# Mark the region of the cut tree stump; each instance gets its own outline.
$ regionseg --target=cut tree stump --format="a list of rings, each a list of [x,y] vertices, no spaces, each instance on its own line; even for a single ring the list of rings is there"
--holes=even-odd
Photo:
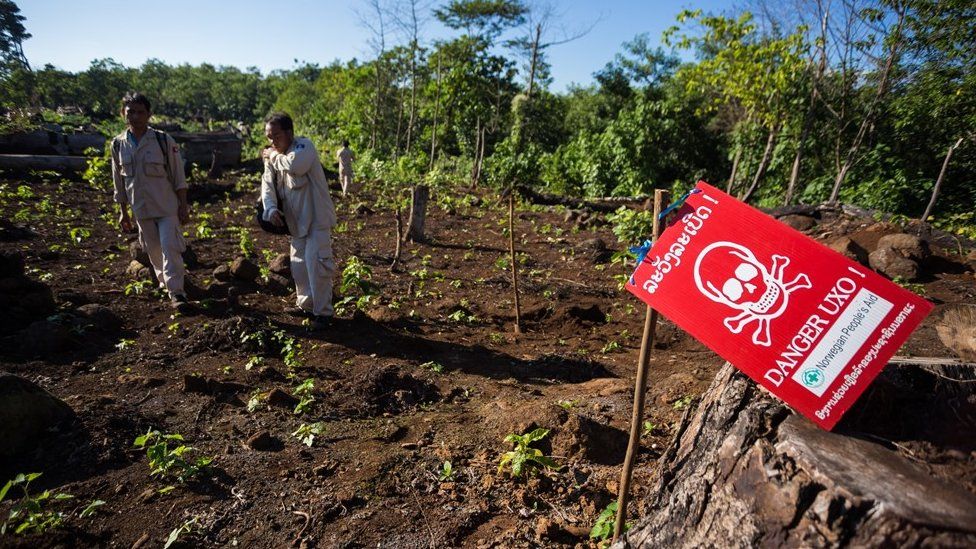
[[[879,547],[927,546],[950,547],[976,546],[976,452],[976,372],[963,366],[888,366],[831,434],[794,412],[726,363],[698,404],[688,409],[677,428],[675,438],[660,459],[660,476],[645,502],[641,519],[613,548],[648,547],[749,547],[764,546],[815,547],[832,546]]]
[[[409,219],[406,233],[403,239],[415,242],[420,242],[424,241],[424,229],[427,206],[429,199],[429,187],[426,185],[416,185],[411,190],[411,206]]]

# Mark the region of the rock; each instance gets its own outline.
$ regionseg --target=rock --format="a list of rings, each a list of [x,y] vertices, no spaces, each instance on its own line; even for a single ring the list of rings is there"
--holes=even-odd
[[[259,267],[249,260],[243,257],[237,257],[230,266],[230,272],[233,277],[244,282],[252,282],[260,275],[260,271]]]
[[[553,440],[553,449],[558,455],[571,456],[579,455],[589,461],[604,465],[616,465],[622,462],[626,451],[629,437],[628,433],[580,414],[571,414],[568,420],[558,431]]]
[[[942,317],[936,324],[936,330],[942,343],[963,360],[969,362],[976,362],[976,305],[966,304],[961,304],[947,307]]]
[[[100,304],[92,303],[77,308],[75,312],[84,320],[86,325],[92,327],[97,331],[110,333],[118,331],[121,326],[121,319],[108,307]]]
[[[74,417],[74,411],[65,403],[30,381],[17,376],[0,372],[0,438],[3,442],[0,446],[0,461],[22,456],[36,448],[38,443],[44,434]]]
[[[607,263],[612,255],[605,242],[599,238],[591,238],[581,242],[577,245],[575,250],[578,255],[587,257],[595,264]]]
[[[135,280],[141,280],[145,279],[148,272],[148,268],[140,262],[132,259],[126,269],[126,275]]]
[[[32,322],[24,332],[21,339],[22,345],[22,351],[31,356],[37,356],[46,357],[63,352],[75,346],[75,340],[72,333],[68,327],[60,323],[46,320]]]
[[[259,451],[270,451],[280,447],[281,442],[271,435],[269,431],[263,430],[249,437],[245,443],[248,448]]]
[[[283,408],[293,409],[300,401],[294,396],[279,388],[277,388],[268,393],[267,402],[270,406],[275,406]]]
[[[796,230],[803,232],[810,230],[816,226],[817,222],[813,217],[797,214],[790,214],[778,218],[779,221]]]
[[[909,282],[917,280],[919,273],[919,267],[917,263],[911,259],[906,258],[900,253],[894,249],[889,247],[880,247],[869,255],[869,264],[872,269],[892,279],[898,279]]]
[[[844,236],[830,241],[826,246],[844,256],[865,266],[869,265],[868,253],[864,248],[848,237]]]
[[[230,266],[224,264],[219,265],[213,270],[212,275],[214,279],[220,282],[227,282],[232,279],[231,270]]]
[[[22,276],[18,275],[19,276],[12,276],[0,278],[0,294],[15,294],[21,292],[28,284],[29,280]]]
[[[271,272],[265,285],[269,292],[274,295],[282,295],[282,296],[290,294],[292,290],[292,285],[290,280],[284,276]]]
[[[950,445],[956,434],[972,427],[971,404],[959,409],[966,395],[976,394],[973,386],[939,379],[929,371],[904,366],[884,369],[857,405],[857,413],[846,416],[834,433],[822,430],[758,387],[727,363],[720,371],[698,405],[691,406],[676,427],[674,440],[656,464],[660,471],[644,499],[643,517],[613,549],[637,547],[782,547],[973,546],[976,542],[976,499],[952,473],[938,473],[874,440],[926,441],[925,445]],[[920,383],[933,390],[919,394]]]
[[[4,278],[11,277],[22,277],[24,274],[24,260],[22,254],[15,252],[0,252],[0,277]]]
[[[290,261],[290,256],[284,253],[280,253],[269,263],[269,268],[272,273],[280,275],[287,278],[291,278]]]
[[[144,252],[141,245],[137,239],[129,243],[129,255],[131,260],[137,261],[145,267],[149,268],[151,265],[148,254]]]
[[[877,249],[888,248],[893,249],[905,258],[910,259],[916,262],[921,262],[928,258],[930,254],[929,248],[927,242],[916,236],[903,233],[896,233],[883,236],[878,240]]]

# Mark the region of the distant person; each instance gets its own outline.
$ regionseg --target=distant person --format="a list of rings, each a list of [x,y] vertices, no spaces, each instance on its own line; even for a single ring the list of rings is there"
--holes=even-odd
[[[189,206],[187,200],[187,186],[179,147],[169,134],[150,127],[151,105],[148,99],[140,93],[129,92],[122,99],[122,116],[126,119],[127,129],[112,140],[111,148],[113,181],[115,186],[114,199],[120,206],[119,224],[124,231],[131,232],[133,227],[129,211],[131,207],[142,248],[148,255],[158,281],[167,290],[173,307],[183,310],[188,309],[188,302],[184,289],[185,270],[182,255],[185,249],[181,226],[189,221]]]
[[[312,329],[324,329],[330,325],[334,312],[332,302],[332,286],[335,269],[331,240],[331,230],[337,222],[324,171],[313,143],[305,137],[295,137],[292,118],[284,113],[273,113],[266,120],[265,133],[272,146],[263,149],[264,173],[262,178],[261,193],[264,210],[264,220],[280,226],[286,223],[291,235],[291,271],[296,285],[297,307],[286,309],[290,314],[310,317]]]
[[[336,156],[339,168],[339,178],[344,196],[353,193],[360,191],[361,186],[356,186],[353,181],[354,174],[353,173],[352,163],[355,159],[355,155],[349,147],[348,139],[342,142],[342,148],[338,151]]]

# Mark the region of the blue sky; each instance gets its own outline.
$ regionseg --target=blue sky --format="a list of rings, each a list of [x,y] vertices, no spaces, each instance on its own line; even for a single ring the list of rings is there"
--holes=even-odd
[[[292,0],[284,2],[192,0],[171,0],[150,2],[107,0],[17,0],[28,31],[34,36],[23,45],[30,64],[39,67],[48,63],[69,71],[85,70],[92,59],[110,57],[127,66],[138,66],[151,57],[173,64],[208,62],[217,65],[256,66],[263,72],[293,67],[296,60],[325,64],[337,59],[370,58],[369,31],[361,24],[355,9],[365,9],[365,2],[324,0]],[[591,32],[579,40],[550,49],[554,91],[563,91],[571,83],[589,84],[593,74],[618,53],[622,43],[645,31],[656,41],[663,30],[673,24],[675,16],[683,8],[699,8],[716,13],[732,8],[733,0],[613,0],[599,1],[566,0],[553,2],[561,16],[558,21],[569,33],[599,20]],[[451,36],[453,32],[431,18],[424,31],[427,41]]]

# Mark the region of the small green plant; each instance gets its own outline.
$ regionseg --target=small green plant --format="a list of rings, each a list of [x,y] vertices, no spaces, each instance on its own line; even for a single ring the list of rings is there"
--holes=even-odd
[[[97,513],[98,509],[106,503],[105,501],[101,500],[92,500],[79,514],[79,518],[88,518],[93,516]]]
[[[439,476],[439,481],[444,482],[452,480],[456,472],[451,462],[449,461],[444,461],[441,468]]]
[[[241,252],[246,258],[252,258],[256,257],[256,247],[248,229],[244,227],[238,227],[237,230],[239,234],[238,245]]]
[[[197,517],[193,517],[171,531],[168,537],[163,549],[169,549],[172,545],[178,541],[181,535],[192,533],[197,526],[198,521]]]
[[[164,434],[156,430],[150,429],[147,433],[136,438],[134,442],[134,448],[145,449],[149,462],[150,476],[173,479],[182,484],[207,472],[214,457],[200,457],[188,461],[184,456],[195,449],[181,443],[185,440],[180,434]],[[173,448],[169,448],[171,443],[177,444]]]
[[[895,277],[891,280],[896,284],[909,291],[921,296],[924,296],[926,292],[924,284],[910,282],[900,277]]]
[[[144,294],[151,294],[157,287],[151,280],[138,280],[127,283],[124,288],[124,295],[129,296],[140,296]]]
[[[255,367],[259,366],[264,362],[264,358],[260,356],[255,355],[251,356],[245,364],[245,370],[248,371],[252,370]]]
[[[478,320],[477,316],[469,312],[462,308],[460,308],[448,315],[447,319],[457,323],[466,324],[476,324]]]
[[[603,545],[603,542],[609,541],[613,533],[617,511],[617,502],[615,501],[607,505],[598,516],[596,521],[589,534],[590,539],[596,540]],[[624,531],[630,529],[630,524],[625,524]]]
[[[336,304],[337,314],[343,314],[349,307],[354,305],[356,309],[366,310],[370,304],[372,299],[378,292],[377,286],[371,281],[373,270],[356,256],[350,256],[347,260],[342,272],[339,290],[343,298]]]
[[[579,400],[570,400],[562,399],[557,401],[557,405],[558,405],[565,410],[570,411],[579,404]]]
[[[616,340],[611,340],[602,347],[601,352],[603,354],[608,354],[612,352],[617,351],[621,348],[620,344]]]
[[[122,351],[126,350],[135,346],[135,341],[131,339],[126,339],[122,338],[115,346],[118,351]]]
[[[516,444],[514,449],[503,454],[498,467],[498,472],[502,472],[506,466],[510,467],[511,476],[518,478],[525,472],[530,472],[536,467],[540,466],[558,471],[559,467],[551,458],[545,456],[540,449],[530,447],[531,443],[544,439],[549,433],[549,429],[539,428],[522,435],[510,434],[505,437],[505,442]]]
[[[642,436],[650,436],[658,429],[657,425],[649,420],[644,420],[642,427]]]
[[[653,212],[642,210],[634,210],[622,205],[613,213],[607,215],[607,219],[613,226],[612,230],[622,244],[631,245],[639,243],[642,239],[646,238],[651,234],[653,226]]]
[[[313,394],[314,386],[314,381],[312,378],[308,378],[294,389],[293,394],[300,399],[294,410],[294,414],[299,415],[308,411],[315,399]]]
[[[672,404],[673,410],[683,410],[689,406],[693,399],[692,395],[685,395],[675,400]]]
[[[289,372],[288,377],[294,377],[294,370],[302,366],[303,362],[301,346],[294,338],[285,334],[285,332],[279,330],[273,333],[273,340],[280,345],[280,354],[285,365]]]
[[[29,487],[31,482],[41,476],[43,473],[29,473],[19,474],[13,479],[7,482],[0,491],[0,503],[4,500],[11,488],[19,487],[23,494],[20,500],[11,507],[7,519],[0,527],[0,535],[6,534],[7,529],[12,526],[14,534],[21,534],[32,531],[36,533],[41,533],[61,526],[65,517],[64,513],[47,509],[49,501],[60,501],[73,498],[71,494],[59,492],[53,494],[49,489],[32,496]]]
[[[249,413],[252,413],[261,407],[268,397],[268,394],[259,389],[255,389],[251,394],[246,405],[246,408]]]
[[[419,365],[422,367],[430,370],[435,373],[439,374],[444,372],[444,366],[437,362],[433,361],[429,361]]]
[[[69,235],[71,242],[75,244],[79,244],[83,241],[91,236],[91,232],[90,229],[82,227],[74,227],[69,230]]]
[[[311,447],[314,443],[315,437],[323,434],[325,430],[325,425],[321,422],[317,422],[310,424],[302,424],[292,435],[300,440],[304,445]]]

